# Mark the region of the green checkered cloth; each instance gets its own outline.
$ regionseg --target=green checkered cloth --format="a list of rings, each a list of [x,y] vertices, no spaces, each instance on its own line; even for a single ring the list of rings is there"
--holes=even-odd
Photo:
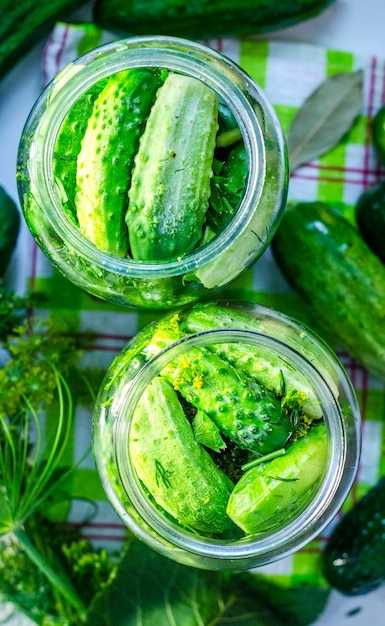
[[[329,50],[306,44],[260,40],[217,39],[204,42],[234,60],[261,85],[274,107],[285,131],[300,105],[326,77],[339,72],[351,72],[364,69],[364,98],[362,114],[349,134],[327,155],[302,167],[292,174],[288,197],[293,200],[324,200],[352,211],[355,201],[364,189],[384,176],[370,144],[370,125],[373,114],[385,101],[385,67],[383,61],[375,58],[360,57],[348,52]],[[91,330],[97,335],[94,348],[81,356],[83,366],[96,364],[106,369],[128,339],[150,321],[160,316],[159,312],[135,312],[97,300],[78,289],[56,271],[29,237],[24,254],[25,285],[47,292],[49,311],[53,317],[69,320],[75,333]],[[385,392],[384,384],[370,375],[349,356],[335,347],[351,378],[357,393],[363,417],[363,452],[358,478],[344,507],[346,509],[385,473]],[[280,273],[268,248],[260,260],[223,294],[227,297],[258,302],[290,315],[312,326],[313,322],[305,311],[300,299],[289,287]],[[85,498],[95,498],[99,504],[98,514],[86,527],[85,532],[96,543],[117,550],[125,535],[125,529],[105,497],[90,452],[81,463],[73,478],[73,492],[80,500],[71,511],[71,519],[76,520],[85,515],[87,505],[80,501]],[[58,70],[90,48],[113,39],[113,35],[101,31],[92,24],[74,25],[58,23],[52,32],[43,54],[43,79],[46,83]],[[320,568],[320,552],[328,533],[335,523],[336,518],[322,535],[295,554],[258,570],[285,584],[323,584]],[[77,415],[69,461],[79,457],[90,447],[91,419],[89,412],[80,408]]]

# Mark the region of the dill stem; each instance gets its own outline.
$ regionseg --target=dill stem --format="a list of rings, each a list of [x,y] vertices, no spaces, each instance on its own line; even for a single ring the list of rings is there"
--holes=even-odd
[[[245,471],[254,467],[260,464],[274,459],[285,454],[286,452],[285,448],[281,448],[257,458],[245,464],[240,468],[244,471]]]
[[[15,536],[32,562],[37,566],[42,573],[49,581],[62,595],[80,614],[82,621],[85,621],[86,613],[86,608],[82,601],[76,592],[69,580],[58,574],[46,561],[32,543],[25,532],[20,528],[13,531]]]

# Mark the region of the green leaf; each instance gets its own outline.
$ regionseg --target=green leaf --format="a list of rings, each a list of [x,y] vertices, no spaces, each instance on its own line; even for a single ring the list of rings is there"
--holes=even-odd
[[[95,626],[155,626],[206,626],[217,612],[220,595],[217,575],[178,564],[148,548],[141,542],[133,540],[120,565],[118,572],[107,593],[103,594],[91,609],[87,624]]]
[[[226,444],[223,440],[218,427],[216,425],[207,414],[200,410],[198,410],[194,418],[193,423],[194,436],[197,442],[217,452],[219,452],[226,448]]]
[[[316,619],[324,607],[329,593],[329,589],[309,586],[284,588],[259,575],[248,573],[235,574],[206,571],[178,564],[152,550],[138,540],[133,540],[119,566],[117,575],[109,587],[97,600],[90,609],[87,626],[173,626],[225,626],[230,623],[245,626],[281,626],[286,623],[292,626],[308,626]]]
[[[361,111],[362,104],[363,70],[352,73],[339,73],[332,76],[325,81],[312,93],[299,110],[290,125],[287,135],[287,142],[290,168],[292,172],[303,164],[311,161],[334,148],[349,129]]]

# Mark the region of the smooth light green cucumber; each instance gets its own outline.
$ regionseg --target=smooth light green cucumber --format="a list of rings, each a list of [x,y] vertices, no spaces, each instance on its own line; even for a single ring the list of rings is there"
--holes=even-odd
[[[247,534],[255,533],[269,530],[286,521],[292,516],[303,509],[321,479],[325,469],[327,454],[327,443],[326,430],[324,422],[310,429],[309,433],[291,444],[284,455],[256,466],[246,471],[234,488],[228,502],[227,513],[232,520]]]
[[[191,426],[188,421],[172,385],[165,379],[155,378],[146,389],[134,412],[130,436],[130,448],[133,464],[140,479],[156,502],[160,506],[184,526],[211,534],[223,532],[232,525],[226,514],[227,501],[233,486],[232,482],[215,464],[205,449],[195,440]]]
[[[110,77],[107,84],[96,100],[83,140],[77,163],[76,211],[81,232],[100,249],[124,257],[128,250],[128,235],[125,220],[125,214],[127,207],[127,194],[134,157],[138,148],[139,139],[158,89],[162,82],[161,76],[146,69],[136,68],[118,72]]]
[[[207,212],[216,135],[218,128],[218,97],[214,91],[195,78],[178,74],[170,74],[159,91],[140,141],[139,149],[135,161],[129,193],[129,204],[126,218],[132,257],[137,260],[163,260],[174,259],[191,251],[202,236],[202,228]]]

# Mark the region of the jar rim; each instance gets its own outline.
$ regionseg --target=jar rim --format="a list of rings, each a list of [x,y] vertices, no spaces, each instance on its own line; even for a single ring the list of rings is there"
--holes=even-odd
[[[39,131],[36,135],[33,162],[29,162],[31,178],[39,192],[47,216],[63,240],[67,241],[94,265],[128,276],[142,278],[157,278],[187,274],[217,258],[247,227],[252,215],[251,207],[257,206],[262,194],[266,174],[265,159],[266,159],[262,125],[263,121],[242,86],[246,85],[253,97],[271,114],[279,141],[284,145],[283,132],[272,108],[259,86],[235,63],[220,53],[202,44],[174,37],[150,37],[144,36],[125,39],[102,45],[68,65],[49,85],[49,102],[55,102],[55,107],[47,107],[39,124]],[[225,229],[205,245],[176,260],[147,262],[137,261],[103,252],[84,237],[63,210],[59,194],[54,182],[52,158],[56,135],[67,112],[81,94],[102,77],[129,67],[138,67],[138,62],[142,66],[159,65],[199,77],[212,87],[229,105],[240,127],[246,148],[250,171],[256,174],[247,178],[244,194],[233,218]],[[280,150],[281,165],[284,169],[284,151]],[[111,61],[115,64],[111,72]],[[230,88],[230,101],[227,93]]]
[[[351,456],[359,449],[360,437],[356,428],[354,440],[348,441],[346,431],[347,425],[332,386],[314,364],[295,349],[276,338],[258,332],[235,329],[216,329],[188,336],[176,342],[158,354],[137,373],[121,402],[117,418],[114,443],[116,466],[126,494],[134,508],[150,527],[174,547],[215,560],[226,561],[240,561],[259,558],[259,564],[271,562],[297,549],[312,539],[337,512],[353,482],[358,462],[357,456],[354,464],[350,464]],[[215,342],[228,343],[235,340],[243,341],[270,348],[295,364],[311,381],[323,406],[327,404],[329,411],[323,413],[328,435],[328,462],[317,492],[307,506],[284,527],[263,536],[247,536],[240,540],[231,542],[198,537],[170,522],[148,503],[141,491],[134,469],[130,465],[126,448],[118,445],[118,441],[129,442],[130,416],[145,388],[157,371],[187,347]],[[332,438],[336,446],[329,445]],[[343,484],[342,477],[345,472]]]

